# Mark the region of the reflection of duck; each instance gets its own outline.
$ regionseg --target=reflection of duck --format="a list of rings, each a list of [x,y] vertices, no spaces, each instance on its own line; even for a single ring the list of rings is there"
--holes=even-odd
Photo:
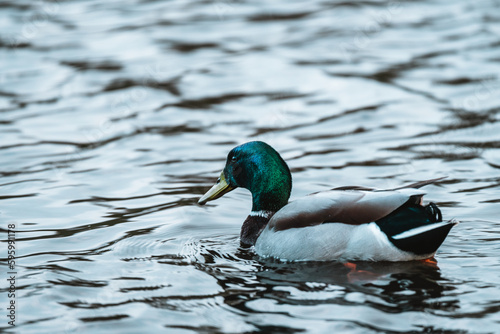
[[[423,310],[427,311],[454,312],[459,306],[459,300],[447,292],[455,289],[454,284],[443,277],[436,262],[431,260],[396,262],[356,262],[356,270],[352,270],[352,262],[348,265],[337,262],[282,262],[269,258],[256,260],[255,254],[244,248],[235,249],[226,243],[226,238],[223,242],[203,248],[201,254],[206,262],[197,262],[197,269],[215,278],[223,291],[222,295],[225,304],[245,314],[261,314],[260,302],[274,300],[276,304],[264,312],[291,312],[292,319],[294,305],[303,305],[309,307],[316,305],[341,305],[356,306],[361,305],[389,313],[416,311],[415,317],[427,316],[426,312],[418,313]]]
[[[238,187],[242,187],[251,191],[253,199],[252,211],[243,224],[241,232],[241,243],[245,246],[255,245],[256,252],[263,257],[273,257],[286,260],[352,260],[403,261],[429,258],[434,255],[455,222],[442,222],[440,209],[433,203],[425,206],[421,204],[424,191],[417,189],[423,186],[434,182],[439,179],[419,182],[400,188],[389,190],[378,190],[361,187],[344,187],[314,194],[288,203],[292,184],[290,171],[281,156],[271,147],[263,142],[255,141],[238,146],[229,152],[225,167],[215,185],[199,200],[200,205],[213,200]]]
[[[415,282],[418,289],[425,288],[417,282],[438,280],[440,277],[439,268],[436,262],[427,260],[419,261],[393,262],[382,261],[380,262],[360,262],[343,264],[338,262],[283,262],[270,259],[265,259],[260,262],[263,266],[257,275],[261,282],[266,282],[272,285],[285,285],[310,282],[315,283],[321,283],[327,285],[331,284],[341,286],[351,283],[357,283],[367,286],[378,286],[378,282],[382,283],[381,287],[389,294],[405,290],[405,288],[401,283],[397,283],[399,280],[408,279]],[[398,289],[393,286],[399,284],[400,288]],[[436,289],[429,284],[428,288]],[[439,288],[441,292],[444,289]]]
[[[296,304],[310,305],[315,303],[322,304],[326,302],[333,304],[369,305],[374,308],[389,313],[405,311],[436,310],[453,312],[459,305],[458,298],[448,298],[444,301],[437,300],[445,295],[447,290],[454,290],[453,285],[447,283],[440,273],[440,269],[435,262],[427,261],[389,262],[357,262],[357,271],[353,272],[349,267],[337,262],[304,262],[286,263],[265,259],[261,270],[256,274],[259,282],[267,287],[266,291],[278,291],[282,293],[279,297],[282,303],[287,299]],[[272,289],[272,287],[293,287],[300,291],[288,296],[282,294],[289,288],[279,289]],[[354,293],[361,293],[351,299],[345,294]],[[266,298],[273,298],[269,293]],[[314,292],[322,293],[314,296]]]

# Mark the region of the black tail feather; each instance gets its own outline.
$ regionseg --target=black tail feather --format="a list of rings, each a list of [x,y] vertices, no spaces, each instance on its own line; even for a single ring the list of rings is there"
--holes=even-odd
[[[432,222],[441,222],[442,220],[442,215],[441,211],[437,206],[435,203],[431,202],[426,206],[425,205],[425,210],[427,211],[429,218]]]
[[[382,231],[386,234],[393,245],[402,250],[419,255],[433,254],[437,250],[444,240],[455,223],[455,222],[442,223],[442,213],[435,203],[431,203],[424,207],[409,201],[387,216],[381,219],[376,222]]]

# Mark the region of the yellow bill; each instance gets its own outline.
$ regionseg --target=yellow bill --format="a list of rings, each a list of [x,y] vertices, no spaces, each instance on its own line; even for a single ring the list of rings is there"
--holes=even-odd
[[[228,184],[225,179],[224,172],[222,171],[219,178],[214,186],[208,191],[199,199],[198,204],[203,205],[207,202],[219,198],[225,194],[235,189]]]

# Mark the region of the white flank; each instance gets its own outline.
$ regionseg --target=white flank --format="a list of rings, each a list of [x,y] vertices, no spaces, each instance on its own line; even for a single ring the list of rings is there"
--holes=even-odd
[[[398,240],[412,237],[416,235],[424,233],[429,231],[449,224],[451,222],[440,222],[436,223],[422,226],[403,232],[392,237],[393,239]]]
[[[337,223],[330,223],[300,228],[293,228],[281,231],[276,231],[267,227],[263,231],[257,240],[255,247],[257,254],[264,257],[271,257],[287,261],[343,261],[352,260],[385,261],[407,261],[427,258],[434,254],[418,255],[403,251],[394,246],[375,223],[352,225]]]

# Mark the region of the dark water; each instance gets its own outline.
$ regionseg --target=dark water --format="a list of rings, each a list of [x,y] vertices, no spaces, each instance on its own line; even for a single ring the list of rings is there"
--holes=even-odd
[[[17,252],[17,333],[158,333],[500,333],[500,1],[236,1],[0,1],[0,218],[2,233],[1,328],[9,330],[6,315],[7,225],[16,224]],[[438,202],[446,218],[460,220],[436,255],[437,263],[358,263],[358,274],[338,263],[285,264],[262,260],[238,246],[239,229],[250,208],[250,194],[240,189],[203,208],[195,204],[200,195],[214,182],[231,147],[249,140],[265,140],[282,153],[294,173],[293,197],[338,186],[356,184],[384,188],[447,175],[448,179],[428,188],[427,200]]]

